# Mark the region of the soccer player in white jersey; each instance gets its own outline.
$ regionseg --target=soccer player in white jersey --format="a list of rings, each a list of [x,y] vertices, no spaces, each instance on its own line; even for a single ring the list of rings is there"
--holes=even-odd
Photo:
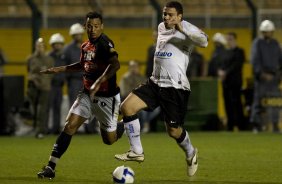
[[[140,138],[140,126],[137,114],[141,109],[146,109],[153,110],[159,105],[163,113],[167,131],[170,137],[174,138],[178,144],[185,152],[187,164],[187,174],[192,177],[197,170],[198,165],[197,158],[197,149],[192,146],[188,133],[183,127],[184,119],[187,111],[188,99],[190,92],[190,85],[185,73],[189,63],[189,56],[191,51],[194,46],[207,47],[208,43],[207,35],[195,26],[186,21],[182,20],[183,14],[183,6],[178,2],[172,1],[167,3],[163,9],[163,22],[158,25],[158,36],[154,61],[154,67],[152,75],[145,84],[132,91],[124,101],[121,106],[121,111],[123,115],[123,120],[130,144],[130,150],[123,154],[114,155],[116,159],[124,161],[131,161],[144,162],[144,153]]]

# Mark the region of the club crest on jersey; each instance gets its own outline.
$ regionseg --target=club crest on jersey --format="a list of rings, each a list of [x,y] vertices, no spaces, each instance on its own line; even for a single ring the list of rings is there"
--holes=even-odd
[[[162,52],[158,51],[160,52],[155,52],[155,56],[161,58],[170,58],[172,56],[172,52]]]
[[[88,61],[93,60],[95,56],[95,52],[91,50],[90,50],[86,51],[86,53],[84,55],[84,60]]]

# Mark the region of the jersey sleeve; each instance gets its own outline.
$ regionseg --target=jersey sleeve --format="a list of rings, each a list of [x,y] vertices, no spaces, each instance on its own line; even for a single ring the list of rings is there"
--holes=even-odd
[[[103,49],[106,53],[108,57],[108,59],[114,56],[118,56],[118,54],[114,47],[114,45],[113,41],[106,37],[104,37],[101,41],[101,43],[103,47]]]
[[[201,30],[197,27],[191,24],[186,21],[183,21],[183,30],[184,32],[188,37],[196,46],[203,47],[207,47],[208,43],[208,36]]]

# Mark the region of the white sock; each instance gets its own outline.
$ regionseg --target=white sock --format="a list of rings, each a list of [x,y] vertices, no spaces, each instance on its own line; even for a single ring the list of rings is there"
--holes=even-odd
[[[130,144],[130,150],[134,151],[137,154],[142,154],[143,152],[143,150],[140,138],[140,123],[138,117],[137,119],[124,123],[127,136],[128,136]]]
[[[49,161],[53,162],[53,163],[57,164],[57,163],[59,160],[59,158],[52,156],[50,156]]]
[[[189,158],[193,156],[194,154],[194,147],[192,145],[187,131],[185,131],[186,135],[184,139],[181,143],[178,143],[178,144],[182,149],[185,153],[187,159],[188,158]]]

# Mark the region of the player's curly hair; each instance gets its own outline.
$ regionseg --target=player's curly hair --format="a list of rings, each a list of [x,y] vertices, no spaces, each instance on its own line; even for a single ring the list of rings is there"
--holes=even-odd
[[[175,8],[178,14],[183,14],[183,9],[182,4],[176,1],[169,1],[171,2],[167,2],[165,6],[166,7],[171,8]]]
[[[86,19],[90,18],[89,19],[99,18],[102,24],[103,22],[103,18],[101,14],[97,12],[90,12],[86,14]]]

